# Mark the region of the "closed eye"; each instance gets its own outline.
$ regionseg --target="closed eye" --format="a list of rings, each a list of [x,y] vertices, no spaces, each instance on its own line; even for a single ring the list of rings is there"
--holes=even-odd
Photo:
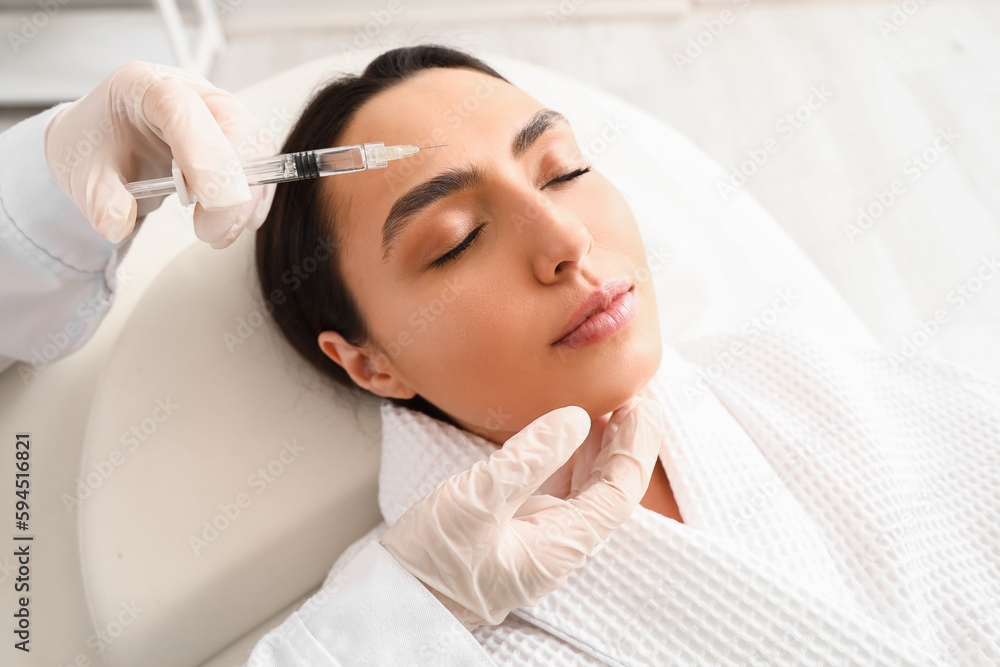
[[[484,226],[482,223],[475,229],[458,245],[447,253],[431,263],[430,268],[439,268],[460,256],[463,252],[469,248]],[[570,181],[591,171],[591,167],[587,166],[562,175],[555,178],[544,185],[542,189],[546,188],[550,186]]]
[[[430,267],[437,268],[443,266],[463,253],[472,243],[475,238],[485,225],[481,224],[468,235],[460,244],[438,259],[431,263]]]
[[[546,188],[552,185],[567,182],[591,171],[591,166],[586,166],[588,167],[578,169],[555,178],[544,185],[542,189]]]

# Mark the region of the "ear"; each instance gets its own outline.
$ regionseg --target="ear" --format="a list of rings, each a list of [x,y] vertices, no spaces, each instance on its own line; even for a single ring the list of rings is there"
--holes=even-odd
[[[318,339],[319,347],[326,355],[343,368],[357,385],[379,396],[406,399],[414,397],[417,393],[398,379],[391,369],[386,367],[387,359],[367,347],[361,348],[350,344],[336,331],[324,331],[319,334]]]

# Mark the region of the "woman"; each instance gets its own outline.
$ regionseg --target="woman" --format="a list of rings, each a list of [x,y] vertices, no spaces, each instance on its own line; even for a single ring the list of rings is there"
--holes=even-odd
[[[195,236],[218,249],[230,245],[244,228],[257,229],[264,220],[275,186],[250,189],[238,161],[274,151],[257,131],[256,122],[235,96],[184,70],[134,60],[117,69],[93,91],[73,102],[57,105],[0,133],[0,322],[0,371],[17,359],[25,383],[51,360],[75,351],[91,337],[117,293],[116,270],[145,218],[163,199],[136,201],[123,184],[167,172],[175,159],[199,202],[191,213]],[[256,654],[273,667],[336,665],[375,659],[388,665],[406,661],[430,635],[458,634],[441,658],[449,664],[489,664],[489,657],[456,618],[460,614],[498,623],[510,609],[533,604],[563,583],[636,508],[649,482],[660,441],[658,409],[653,401],[638,401],[620,409],[592,467],[593,479],[572,498],[524,501],[574,453],[592,426],[584,409],[568,404],[539,417],[480,467],[446,480],[427,497],[441,502],[406,512],[398,530],[385,536],[397,549],[397,558],[373,541],[341,573],[351,584],[315,595],[272,633]],[[414,575],[431,549],[436,557],[467,552],[471,544],[481,553],[465,567],[435,576],[433,589]],[[558,525],[564,534],[561,540],[538,540],[527,550],[524,543]],[[436,526],[454,524],[460,518],[465,532],[446,541]],[[519,515],[498,529],[496,515]],[[390,638],[371,629],[393,626]],[[487,503],[492,510],[469,519]]]
[[[348,184],[331,179],[293,182],[276,194],[269,217],[257,237],[257,264],[265,298],[286,286],[288,271],[320,245],[336,248],[329,270],[293,292],[287,304],[276,304],[275,319],[298,350],[342,385],[362,388],[482,436],[499,446],[540,415],[563,405],[580,405],[595,419],[627,404],[648,383],[660,361],[662,347],[653,285],[633,279],[640,269],[649,269],[635,220],[619,191],[583,160],[568,123],[558,112],[544,108],[480,61],[450,49],[418,47],[390,52],[371,64],[369,76],[333,83],[315,98],[289,135],[285,147],[349,144],[379,138],[387,143],[447,143],[387,169],[356,174]],[[578,349],[557,343],[582,300],[603,288],[622,298],[612,316],[630,321],[606,343]],[[679,520],[662,467],[657,468],[649,501]],[[469,99],[483,100],[475,113],[457,116]],[[531,269],[512,273],[514,260]],[[500,218],[513,224],[487,224]]]
[[[515,663],[742,664],[748,663],[972,664],[1000,658],[999,538],[992,519],[1000,502],[999,383],[937,360],[920,358],[898,368],[884,351],[778,325],[763,334],[728,334],[663,348],[652,284],[634,279],[645,265],[642,241],[630,210],[616,187],[583,160],[568,123],[481,62],[451,49],[422,46],[385,52],[360,75],[332,82],[313,97],[281,151],[373,141],[432,146],[408,162],[343,179],[298,182],[280,190],[257,237],[257,268],[265,298],[318,241],[334,248],[329,265],[273,311],[291,345],[336,382],[384,397],[380,506],[386,521],[343,556],[379,538],[390,552],[404,548],[385,533],[407,509],[435,501],[427,493],[444,476],[473,468],[539,415],[559,405],[581,405],[593,419],[593,429],[574,457],[539,489],[539,499],[571,495],[585,481],[612,413],[643,395],[663,408],[665,431],[649,491],[606,548],[536,607],[518,609],[496,626],[465,617],[466,625],[495,661]],[[582,299],[603,286],[606,312],[568,338]],[[699,361],[727,353],[739,361],[709,387],[698,377]],[[433,586],[435,573],[464,564],[427,550],[420,577]],[[458,521],[438,526],[444,536],[463,533]],[[339,581],[341,560],[327,581]]]

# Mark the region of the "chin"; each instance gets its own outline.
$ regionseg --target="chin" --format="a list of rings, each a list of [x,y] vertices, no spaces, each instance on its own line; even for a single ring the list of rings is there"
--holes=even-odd
[[[610,339],[596,345],[615,346],[614,349],[594,350],[597,354],[587,357],[587,349],[581,349],[571,368],[561,367],[561,379],[552,385],[549,397],[557,405],[577,405],[586,410],[592,421],[619,408],[644,390],[655,375],[661,364],[663,353],[663,345],[657,318],[648,314],[638,323],[641,327],[633,331],[629,339],[618,343]]]
[[[589,405],[582,405],[590,415],[592,420],[615,410],[627,403],[644,389],[656,374],[662,359],[662,342],[657,336],[649,345],[639,346],[633,355],[629,355],[630,360],[611,376],[605,376],[601,381],[600,392]]]

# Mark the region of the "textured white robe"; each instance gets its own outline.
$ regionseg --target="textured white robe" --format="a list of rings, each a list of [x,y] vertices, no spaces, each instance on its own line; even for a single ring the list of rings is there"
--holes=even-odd
[[[664,347],[663,362],[644,392],[664,409],[665,431],[660,455],[684,523],[640,507],[589,562],[537,607],[514,610],[502,624],[471,633],[498,664],[745,665],[892,664],[996,665],[1000,657],[1000,381],[932,357],[900,358],[885,350],[814,331],[775,328],[763,333],[715,335]],[[446,478],[489,456],[496,446],[482,438],[416,412],[384,403],[379,503],[385,521],[349,549],[332,568],[328,582],[360,547],[381,535],[412,504]]]

